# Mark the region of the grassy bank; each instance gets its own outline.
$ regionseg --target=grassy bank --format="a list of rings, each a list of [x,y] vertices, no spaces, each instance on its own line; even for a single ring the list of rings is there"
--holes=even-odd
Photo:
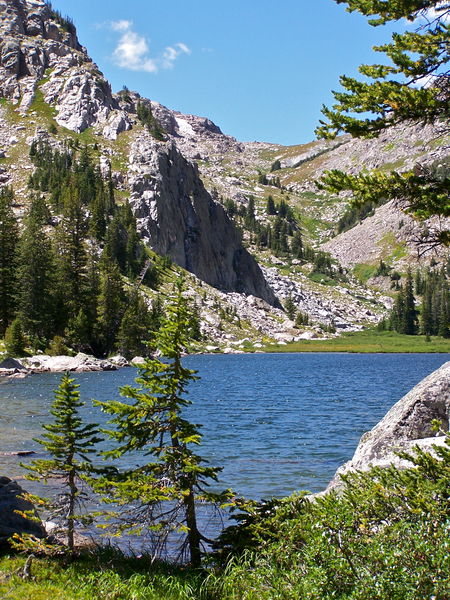
[[[0,599],[12,600],[109,600],[200,600],[202,577],[186,568],[178,567],[162,563],[152,563],[151,557],[128,558],[119,553],[108,549],[83,556],[70,563],[63,559],[34,559],[31,566],[31,580],[24,580],[21,576],[25,562],[25,556],[3,556],[0,560]]]
[[[267,352],[339,352],[362,353],[450,353],[450,340],[433,336],[428,342],[424,336],[408,336],[389,331],[380,332],[368,330],[363,332],[346,333],[339,337],[326,340],[304,340],[284,345],[269,345],[263,349]]]

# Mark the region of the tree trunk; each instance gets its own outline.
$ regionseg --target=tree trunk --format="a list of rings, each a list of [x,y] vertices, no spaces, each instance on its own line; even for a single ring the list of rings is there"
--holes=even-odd
[[[67,544],[69,552],[72,554],[74,550],[74,522],[75,504],[77,489],[75,482],[75,472],[72,468],[69,472],[69,503],[67,515]]]
[[[189,530],[187,533],[191,559],[191,563],[194,568],[201,568],[200,534],[197,527],[195,503],[195,498],[192,489],[187,497],[184,499],[186,519],[186,524]]]

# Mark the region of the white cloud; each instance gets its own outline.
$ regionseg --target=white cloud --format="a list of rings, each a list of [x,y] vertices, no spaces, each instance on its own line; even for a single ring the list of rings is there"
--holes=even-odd
[[[185,44],[181,43],[178,43],[173,46],[168,46],[165,50],[162,57],[162,67],[167,69],[172,68],[176,59],[182,54],[190,54],[191,52],[189,48]]]
[[[135,71],[140,71],[152,73],[156,73],[161,69],[168,69],[173,68],[174,63],[179,56],[183,54],[190,54],[191,50],[184,43],[180,42],[166,48],[160,56],[152,57],[150,53],[150,48],[147,39],[133,30],[133,22],[126,20],[121,20],[110,23],[110,28],[115,31],[121,34],[118,42],[113,54],[113,60],[119,67]]]
[[[110,27],[115,31],[121,32],[126,31],[130,29],[132,25],[132,22],[127,20],[120,20],[118,21],[112,22],[110,23]]]

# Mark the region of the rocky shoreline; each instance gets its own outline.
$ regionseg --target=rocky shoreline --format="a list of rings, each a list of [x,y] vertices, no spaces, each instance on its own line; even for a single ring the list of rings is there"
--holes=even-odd
[[[132,364],[123,357],[119,355],[106,359],[100,359],[84,353],[79,353],[74,356],[60,355],[62,356],[37,355],[20,359],[14,358],[7,358],[0,363],[0,378],[4,377],[13,378],[22,378],[32,374],[37,374],[47,372],[80,372],[103,371],[112,371]]]

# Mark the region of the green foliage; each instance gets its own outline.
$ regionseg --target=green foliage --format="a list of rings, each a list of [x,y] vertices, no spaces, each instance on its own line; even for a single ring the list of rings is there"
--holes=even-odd
[[[276,213],[276,209],[274,200],[272,196],[270,194],[267,199],[266,212],[269,215],[275,215]]]
[[[273,172],[281,169],[281,163],[279,159],[277,159],[272,163],[270,171]]]
[[[67,16],[63,16],[60,11],[54,9],[50,0],[45,0],[45,3],[49,9],[52,17],[64,30],[75,36],[76,32],[75,26],[71,18]]]
[[[19,239],[18,224],[13,211],[13,204],[14,196],[12,188],[4,187],[0,189],[0,335],[4,334],[9,324],[14,317],[16,305],[17,273],[17,255]]]
[[[336,338],[326,339],[303,340],[282,345],[270,345],[263,349],[268,352],[327,352],[370,353],[427,353],[434,352],[447,354],[450,350],[450,345],[447,339],[434,336],[427,341],[425,336],[416,336],[404,335],[391,331],[382,330],[378,331],[369,329],[359,332],[344,333]]]
[[[117,263],[105,257],[100,263],[99,293],[97,301],[96,342],[96,352],[104,356],[111,352],[115,347],[116,337],[121,323],[121,319],[124,313],[126,298],[121,275]]]
[[[392,267],[388,265],[382,260],[380,260],[379,265],[375,273],[375,276],[389,276],[390,272],[392,271]]]
[[[71,350],[67,347],[65,343],[65,339],[61,336],[55,335],[50,342],[49,346],[46,348],[45,353],[51,356],[71,355]]]
[[[114,211],[115,206],[114,195],[110,174],[106,183],[86,146],[81,149],[78,157],[74,149],[67,147],[62,151],[53,148],[46,142],[33,142],[30,147],[30,157],[36,169],[29,179],[29,188],[48,193],[50,204],[54,210],[66,214],[73,210],[74,198],[76,198],[76,203],[80,208],[89,209],[90,213],[89,229],[91,234],[99,241],[103,240],[105,234],[108,218]]]
[[[114,216],[111,220],[107,229],[105,240],[104,255],[105,256],[117,262],[121,272],[131,278],[135,278],[140,274],[146,263],[148,257],[144,243],[139,238],[136,227],[136,219],[133,214],[130,206],[127,201],[125,204],[117,208]],[[157,281],[157,273],[153,265],[149,264],[147,267],[143,281],[147,285],[155,288]]]
[[[162,358],[148,357],[140,368],[136,381],[139,387],[125,386],[119,391],[128,401],[97,402],[102,409],[113,417],[110,422],[115,428],[107,432],[115,443],[114,449],[104,454],[114,458],[138,451],[151,458],[149,462],[118,474],[116,478],[105,477],[101,485],[110,499],[122,506],[131,504],[131,509],[126,514],[123,510],[117,517],[119,529],[150,530],[163,546],[169,532],[175,530],[186,535],[186,539],[181,548],[181,553],[187,548],[191,563],[195,568],[201,565],[201,544],[204,539],[197,526],[196,503],[203,501],[219,504],[228,499],[228,493],[216,494],[207,491],[208,480],[216,480],[220,469],[206,466],[203,458],[194,452],[193,446],[200,444],[201,438],[198,427],[182,417],[182,410],[191,403],[186,397],[188,383],[196,379],[195,372],[184,367],[181,360],[182,354],[189,348],[191,315],[187,299],[183,296],[183,283],[178,279],[171,301],[166,307],[162,325],[157,335],[155,346]]]
[[[20,319],[16,318],[12,322],[8,327],[5,334],[5,345],[6,351],[9,356],[16,357],[21,357],[26,355],[25,347],[26,345],[26,339],[24,335],[23,330]]]
[[[48,339],[54,327],[55,307],[53,302],[54,294],[55,256],[49,239],[45,229],[49,218],[48,209],[42,196],[33,196],[25,222],[25,227],[20,240],[18,255],[18,276],[19,286],[17,294],[18,314],[22,323],[25,333],[36,339]]]
[[[438,335],[445,338],[450,337],[450,302],[448,280],[448,270],[444,267],[438,270],[429,268],[422,273],[418,271],[415,278],[416,282],[416,288],[421,294],[420,318],[418,319],[419,312],[416,308],[416,299],[413,292],[412,274],[408,272],[404,283],[397,295],[389,320],[385,325],[401,334],[413,335],[419,333],[425,335]],[[391,277],[398,277],[394,272]]]
[[[294,231],[291,243],[290,250],[292,257],[298,259],[302,259],[304,254],[303,249],[303,240],[300,229]]]
[[[92,352],[102,356],[115,350],[121,321],[125,317],[122,330],[129,329],[130,310],[125,316],[127,298],[123,288],[123,276],[131,278],[138,287],[142,284],[156,288],[158,281],[158,272],[165,268],[164,259],[151,261],[146,248],[137,233],[136,220],[128,203],[117,207],[114,198],[114,188],[110,173],[103,178],[90,149],[73,142],[62,149],[55,149],[47,142],[32,142],[29,155],[36,169],[29,179],[29,187],[39,192],[31,194],[29,211],[24,220],[24,227],[20,240],[13,208],[13,191],[7,187],[0,190],[0,335],[17,316],[33,350],[58,349]],[[52,212],[59,214],[55,220],[47,205],[47,198]],[[136,347],[140,342],[135,337],[133,343]],[[147,321],[144,313],[142,323]]]
[[[297,328],[301,328],[301,327],[310,325],[310,320],[309,315],[300,311],[298,311],[295,318],[295,325]]]
[[[268,179],[266,173],[259,171],[258,174],[257,178],[257,182],[262,185],[268,185]]]
[[[448,87],[449,38],[450,26],[448,22],[450,11],[447,3],[436,0],[335,0],[348,5],[349,12],[356,11],[370,17],[369,23],[376,26],[392,20],[406,19],[414,23],[416,30],[393,34],[391,42],[373,49],[386,54],[390,64],[362,65],[359,69],[365,80],[342,76],[340,82],[344,91],[334,92],[336,103],[330,108],[322,108],[326,118],[317,129],[318,136],[327,138],[334,137],[340,132],[350,133],[353,137],[373,137],[388,128],[406,121],[420,123],[443,123],[449,116]],[[365,173],[354,176],[337,171],[327,172],[322,178],[319,187],[335,193],[344,190],[351,190],[355,196],[355,205],[361,207],[370,202],[376,204],[387,199],[402,199],[410,212],[422,219],[435,215],[443,217],[450,215],[450,208],[448,191],[450,186],[448,174],[441,173],[437,164],[427,168],[418,167],[414,172],[398,173]],[[450,243],[450,232],[444,227],[430,238],[428,242],[446,245]],[[424,80],[431,79],[431,86],[420,85]],[[361,118],[367,112],[374,116]],[[435,12],[431,16],[426,12],[430,10]]]
[[[363,221],[365,218],[374,214],[374,210],[377,206],[382,204],[384,200],[378,200],[376,203],[368,201],[358,205],[351,205],[339,220],[336,227],[337,233],[341,233],[350,229],[359,222]]]
[[[46,432],[41,439],[36,439],[50,456],[49,458],[33,460],[29,465],[23,465],[30,473],[26,478],[47,483],[56,479],[62,489],[56,500],[40,499],[40,504],[47,508],[52,510],[52,516],[59,518],[62,531],[66,540],[69,553],[74,551],[74,535],[76,522],[86,520],[87,515],[77,515],[76,510],[84,496],[80,483],[90,471],[90,455],[94,450],[94,445],[102,439],[97,436],[97,426],[93,424],[83,424],[77,410],[85,404],[80,401],[78,389],[74,379],[65,374],[62,378],[59,386],[55,393],[54,400],[50,411],[54,418],[54,422],[42,425]]]
[[[225,531],[221,537],[221,557],[240,556],[231,560],[223,575],[209,577],[209,590],[228,600],[311,598],[351,600],[422,600],[426,598],[447,599],[450,582],[450,560],[448,530],[450,510],[448,487],[450,483],[450,439],[447,435],[447,445],[435,447],[436,456],[417,448],[413,455],[403,455],[415,468],[400,470],[393,467],[346,475],[343,493],[332,492],[311,501],[301,496],[247,505],[238,517],[239,524]]]
[[[151,104],[150,102],[143,102],[139,101],[137,105],[137,116],[142,125],[144,125],[153,137],[158,140],[163,141],[165,140],[165,134],[164,130],[159,123],[152,113]]]
[[[145,301],[141,294],[135,289],[129,294],[125,311],[123,315],[117,335],[117,339],[116,346],[119,353],[129,359],[131,359],[136,356],[146,356],[154,345],[154,338],[160,325],[161,312],[159,303],[155,302],[151,311],[149,310]]]
[[[46,558],[40,556],[32,560],[32,577],[29,581],[21,577],[25,560],[22,556],[0,556],[0,597],[11,600],[99,600],[212,600],[202,590],[204,574],[187,569],[185,565],[157,562],[151,554],[129,555],[110,546],[97,548],[74,557],[69,563],[65,557]]]
[[[296,315],[297,309],[291,295],[289,295],[285,301],[284,304],[284,308],[287,315],[289,319],[294,320]]]

